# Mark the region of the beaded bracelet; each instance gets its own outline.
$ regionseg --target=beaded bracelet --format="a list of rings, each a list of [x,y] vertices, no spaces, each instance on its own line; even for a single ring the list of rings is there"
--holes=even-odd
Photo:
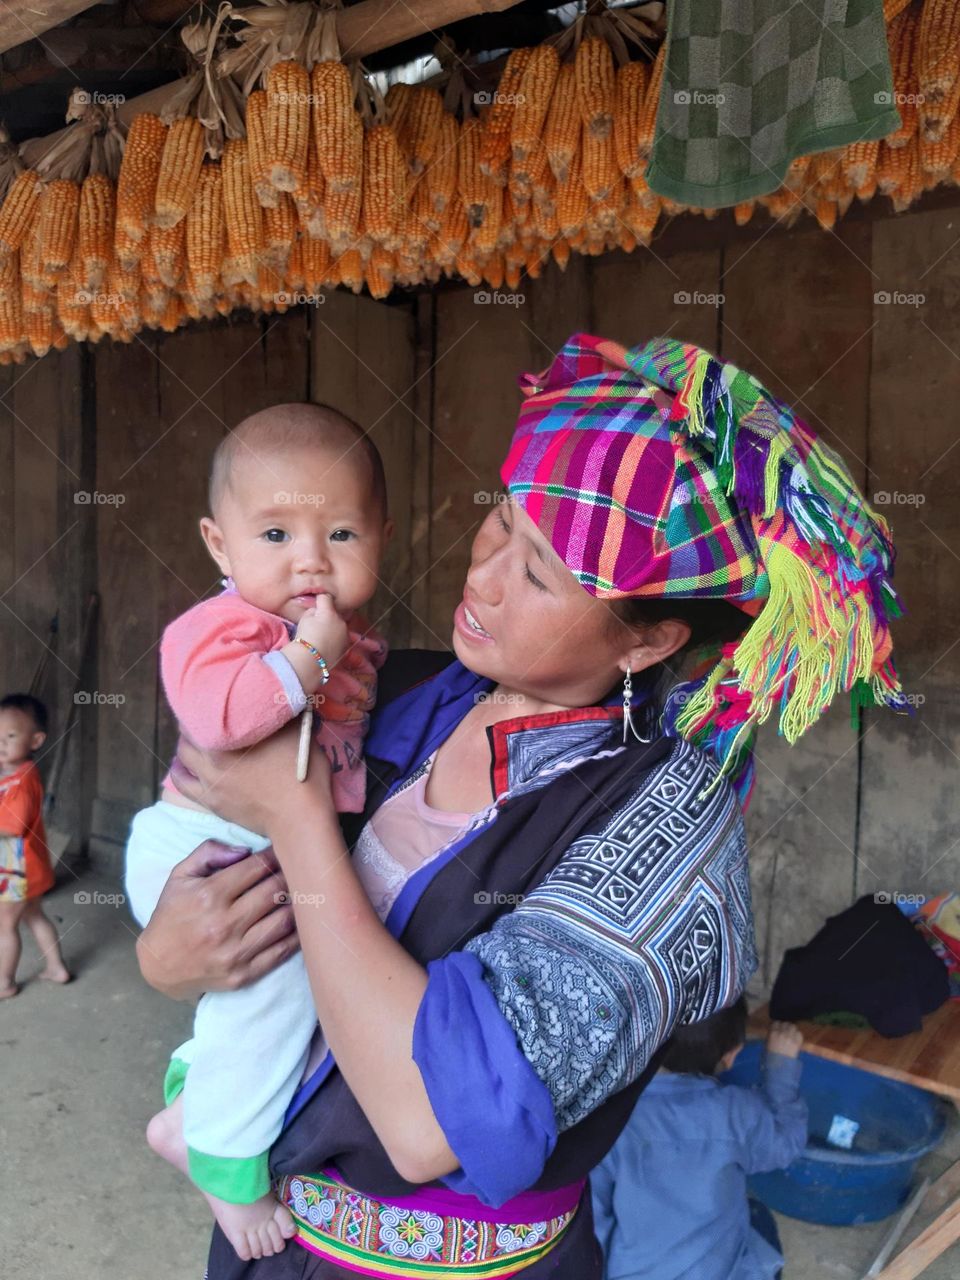
[[[330,675],[328,667],[324,659],[316,648],[302,637],[295,637],[297,641],[310,651],[321,668],[322,674],[321,684],[325,684],[328,682]]]

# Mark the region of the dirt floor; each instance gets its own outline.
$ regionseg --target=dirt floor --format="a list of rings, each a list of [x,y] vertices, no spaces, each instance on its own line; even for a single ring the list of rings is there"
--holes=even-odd
[[[162,1101],[161,1082],[169,1051],[190,1034],[191,1006],[168,1001],[148,989],[139,977],[134,952],[135,927],[119,895],[119,885],[102,874],[88,873],[61,885],[45,901],[61,932],[66,960],[77,978],[65,988],[33,980],[42,965],[31,937],[26,938],[19,974],[21,994],[0,1006],[0,1060],[6,1082],[0,1136],[4,1162],[6,1211],[0,1217],[0,1271],[6,1280],[202,1280],[210,1220],[206,1206],[189,1185],[149,1151],[143,1139],[144,1125]],[[778,1218],[787,1260],[785,1280],[859,1280],[877,1251],[891,1222],[847,1229],[827,1228]],[[960,1156],[960,1124],[954,1119],[944,1145],[924,1162],[922,1171],[935,1176]],[[955,1280],[960,1273],[960,1246],[955,1246],[924,1272],[924,1280]],[[910,1233],[915,1235],[927,1222],[921,1218]]]

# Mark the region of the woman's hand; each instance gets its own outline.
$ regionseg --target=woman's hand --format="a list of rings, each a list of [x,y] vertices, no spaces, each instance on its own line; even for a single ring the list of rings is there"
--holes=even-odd
[[[206,841],[172,870],[151,919],[137,942],[137,954],[142,976],[151,986],[173,999],[187,999],[212,990],[235,990],[261,977],[293,954],[299,946],[292,909],[288,904],[287,885],[271,849],[253,854],[241,854],[216,841]]]
[[[171,767],[172,779],[178,791],[228,820],[269,836],[279,819],[289,816],[302,805],[306,814],[312,804],[332,809],[329,763],[325,753],[312,744],[307,779],[301,783],[295,778],[301,718],[296,717],[287,726],[254,746],[232,751],[201,751],[182,735],[178,741],[176,757]]]

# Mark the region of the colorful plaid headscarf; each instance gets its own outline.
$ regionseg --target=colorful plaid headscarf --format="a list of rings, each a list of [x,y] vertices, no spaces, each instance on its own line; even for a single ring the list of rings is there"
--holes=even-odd
[[[791,744],[826,711],[838,689],[850,693],[854,725],[861,705],[883,704],[909,712],[892,659],[889,621],[904,611],[891,582],[895,553],[888,524],[866,502],[841,458],[751,375],[694,345],[659,337],[632,348],[583,333],[573,334],[543,373],[519,375],[524,401],[501,477],[513,499],[522,506],[586,590],[597,597],[712,597],[735,603],[754,619],[740,640],[725,645],[707,659],[708,672],[673,688],[662,717],[663,731],[684,736],[715,755],[746,806],[753,783],[752,750],[756,729],[777,707],[780,731]]]

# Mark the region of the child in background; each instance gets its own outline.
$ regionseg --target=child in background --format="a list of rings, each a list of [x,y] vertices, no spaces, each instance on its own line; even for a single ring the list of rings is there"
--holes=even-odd
[[[20,991],[14,979],[21,952],[20,924],[27,924],[46,962],[40,978],[63,984],[71,979],[64,963],[55,927],[42,911],[41,896],[54,887],[55,877],[47,843],[42,813],[44,792],[40,774],[32,758],[46,738],[47,712],[44,704],[30,694],[11,694],[0,700],[0,999],[13,997]]]
[[[366,795],[362,746],[386,645],[358,613],[376,591],[381,555],[392,532],[381,457],[357,425],[327,406],[293,403],[255,413],[226,436],[214,454],[210,484],[211,517],[200,520],[201,535],[228,583],[222,594],[198,604],[165,628],[159,663],[165,691],[184,735],[203,750],[234,750],[261,741],[314,703],[315,741],[330,759],[333,800],[339,812],[360,812]],[[267,1157],[303,1072],[318,1019],[300,952],[241,991],[204,994],[197,1007],[193,1038],[173,1052],[164,1082],[165,1110],[152,1118],[146,1134],[151,1147],[192,1179],[206,1197],[223,1231],[243,1261],[279,1253],[295,1230],[290,1213],[272,1195]],[[263,836],[230,823],[180,795],[167,774],[161,800],[134,817],[126,853],[126,890],[132,913],[145,926],[173,867],[207,838],[257,853],[269,844]]]
[[[807,1108],[799,1093],[801,1032],[790,1023],[772,1023],[767,1039],[761,1090],[725,1085],[713,1078],[716,1072],[729,1069],[744,1043],[747,1015],[746,1001],[742,998],[703,1021],[680,1027],[671,1037],[661,1067],[640,1096],[624,1131],[590,1178],[597,1236],[605,1254],[604,1280],[772,1280],[782,1273],[783,1258],[772,1213],[747,1195],[746,1175],[786,1167],[803,1152],[807,1139]]]

